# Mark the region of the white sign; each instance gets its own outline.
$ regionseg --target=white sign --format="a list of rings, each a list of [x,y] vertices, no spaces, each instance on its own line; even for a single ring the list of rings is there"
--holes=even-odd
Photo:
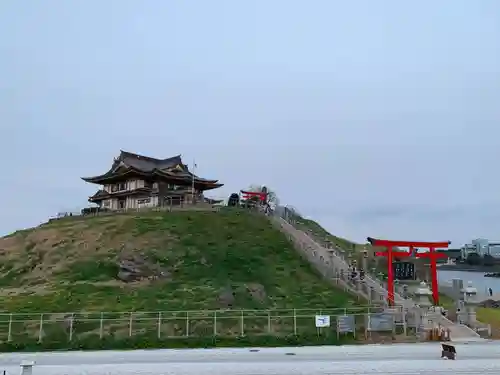
[[[315,318],[315,323],[317,328],[328,327],[330,327],[330,316],[318,315],[316,315]]]

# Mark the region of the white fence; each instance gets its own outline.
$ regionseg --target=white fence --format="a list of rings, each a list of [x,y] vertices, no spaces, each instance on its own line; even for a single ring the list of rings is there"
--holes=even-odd
[[[109,210],[104,209],[100,211],[97,211],[97,206],[92,206],[84,207],[83,210],[92,210],[94,211],[83,214],[88,216],[97,215],[105,215],[129,212],[158,211],[194,210],[213,210],[225,206],[225,203],[228,197],[222,196],[220,197],[207,197],[210,201],[201,200],[193,202],[186,200],[182,197],[172,198],[162,203],[152,206],[146,206],[135,208],[128,208]],[[70,209],[66,209],[62,210],[52,217],[52,220],[76,216],[82,216],[82,208],[74,208]],[[214,203],[220,201],[220,203]]]
[[[24,314],[20,313],[0,314],[0,342],[8,342],[39,341],[69,341],[87,338],[91,336],[102,339],[110,337],[120,339],[141,335],[161,339],[195,337],[215,337],[274,336],[335,334],[337,330],[336,322],[338,317],[353,316],[355,324],[354,331],[366,330],[368,317],[384,315],[383,307],[365,306],[346,308],[261,310],[213,310],[191,311],[129,312],[92,312]],[[396,310],[391,313],[393,317],[391,330],[395,331],[398,326],[406,326],[407,321],[401,319],[401,312]],[[329,327],[320,328],[316,327],[316,316],[329,316],[332,322]]]

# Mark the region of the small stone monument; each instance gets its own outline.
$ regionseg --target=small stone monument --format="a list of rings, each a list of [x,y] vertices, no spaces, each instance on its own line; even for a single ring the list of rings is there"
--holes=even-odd
[[[480,302],[477,295],[477,288],[473,287],[472,283],[473,282],[469,281],[467,287],[462,290],[464,298],[464,302],[466,313],[466,319],[467,325],[471,326],[475,325],[477,321],[476,314],[476,309]]]
[[[23,360],[20,365],[21,369],[20,375],[31,375],[33,371],[33,367],[35,364],[35,362],[33,361]]]
[[[402,297],[405,299],[407,299],[409,295],[408,289],[408,285],[406,284],[403,285]]]

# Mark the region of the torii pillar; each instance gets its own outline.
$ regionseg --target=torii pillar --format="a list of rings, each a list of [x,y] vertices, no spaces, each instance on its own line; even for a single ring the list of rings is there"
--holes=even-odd
[[[383,256],[387,257],[388,267],[388,283],[387,287],[388,291],[388,304],[393,307],[394,303],[394,276],[392,266],[393,257],[411,256],[415,247],[418,248],[428,248],[430,252],[422,253],[417,253],[415,257],[422,258],[428,258],[430,259],[433,300],[436,307],[439,303],[439,296],[437,274],[437,259],[439,258],[446,257],[446,255],[441,253],[435,252],[436,248],[448,248],[450,242],[429,242],[407,241],[396,241],[376,239],[368,237],[368,241],[374,246],[379,246],[388,248],[386,252],[376,252],[376,256]],[[408,247],[410,252],[395,252],[391,249],[395,247]]]

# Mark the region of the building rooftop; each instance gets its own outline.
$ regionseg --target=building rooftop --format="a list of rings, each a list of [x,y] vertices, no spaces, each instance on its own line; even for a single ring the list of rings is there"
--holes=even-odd
[[[150,176],[154,175],[166,178],[170,178],[176,180],[194,179],[195,183],[200,184],[209,185],[212,189],[224,185],[217,182],[219,180],[201,178],[189,171],[189,167],[182,162],[181,154],[163,159],[155,158],[126,151],[120,150],[120,155],[114,159],[112,166],[106,173],[100,175],[89,177],[81,177],[84,181],[92,183],[97,183],[101,184],[111,179],[125,178],[129,174],[137,174],[145,176]]]
[[[114,160],[113,167],[122,164],[146,172],[154,171],[152,170],[156,169],[163,170],[178,167],[176,166],[181,166],[184,170],[188,171],[188,166],[183,164],[181,157],[181,155],[178,155],[164,159],[159,159],[142,155],[121,150],[119,157]]]

